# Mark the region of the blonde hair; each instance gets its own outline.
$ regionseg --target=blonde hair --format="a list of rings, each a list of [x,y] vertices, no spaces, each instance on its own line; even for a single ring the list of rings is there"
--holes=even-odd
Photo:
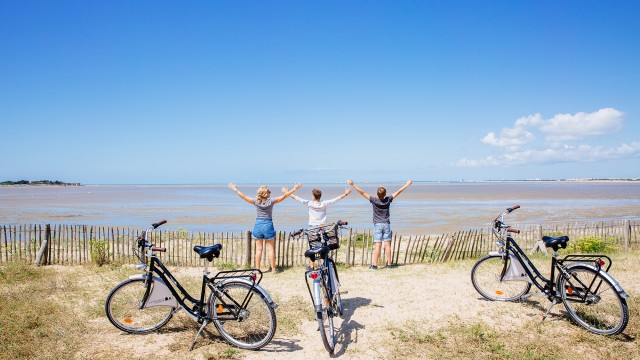
[[[271,192],[267,186],[261,186],[257,191],[257,200],[260,202],[264,202],[268,197],[268,196]]]

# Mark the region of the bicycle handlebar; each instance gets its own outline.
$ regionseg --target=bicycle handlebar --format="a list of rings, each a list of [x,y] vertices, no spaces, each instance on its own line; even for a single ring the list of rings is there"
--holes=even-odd
[[[513,205],[515,206],[506,209],[508,213],[512,213],[511,212],[520,208],[520,205]]]
[[[152,224],[152,227],[155,229],[162,225],[167,223],[167,220],[162,220],[157,223]]]
[[[521,230],[513,228],[510,227],[505,230],[510,233],[514,233],[519,234]]]
[[[323,231],[323,227],[324,228],[334,225],[339,227],[343,227],[349,224],[348,223],[348,222],[340,220],[338,220],[335,224],[323,225],[316,227],[308,229],[306,229],[302,228],[296,231],[290,233],[290,237],[297,237],[306,232],[307,233],[311,232],[310,229],[316,231]]]

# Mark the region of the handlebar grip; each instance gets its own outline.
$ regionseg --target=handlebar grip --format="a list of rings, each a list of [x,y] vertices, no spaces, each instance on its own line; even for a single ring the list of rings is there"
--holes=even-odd
[[[506,230],[507,232],[519,234],[520,232],[520,230],[519,229],[511,228],[507,228]]]
[[[155,251],[162,252],[166,252],[166,248],[162,247],[154,247],[156,246],[150,248],[152,249],[150,250]]]
[[[507,210],[509,213],[520,208],[520,205],[515,205],[515,206],[508,208],[507,209]]]
[[[348,222],[340,220],[338,220],[337,223],[338,226],[344,226],[348,225]]]
[[[303,231],[302,229],[299,230],[292,233],[290,233],[291,238],[292,237],[296,237],[300,235]]]
[[[152,224],[152,227],[155,229],[162,225],[167,223],[167,220],[163,220],[157,223]]]

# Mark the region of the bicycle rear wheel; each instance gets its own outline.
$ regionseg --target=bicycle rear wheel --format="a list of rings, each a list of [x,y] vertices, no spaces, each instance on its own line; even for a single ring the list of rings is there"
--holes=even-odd
[[[276,317],[275,312],[261,293],[250,285],[242,282],[229,282],[222,285],[220,289],[224,294],[221,299],[212,294],[209,299],[209,314],[215,314],[213,321],[215,326],[220,333],[229,343],[240,348],[252,350],[259,349],[270,342],[276,332]],[[244,302],[245,306],[241,307]]]
[[[146,290],[145,279],[131,279],[123,282],[116,286],[110,293],[107,298],[105,305],[105,312],[110,322],[117,328],[127,333],[142,334],[150,333],[162,327],[172,318],[173,312],[173,307],[167,306],[157,306],[140,309]]]
[[[495,255],[487,255],[478,261],[474,266],[471,272],[471,279],[474,287],[481,295],[487,299],[495,301],[511,301],[519,299],[530,291],[531,285],[528,281],[506,281],[502,280],[504,273],[509,267],[511,259],[507,256]]]
[[[592,268],[584,266],[575,266],[568,269],[569,277],[561,276],[558,282],[558,288],[564,305],[571,317],[581,326],[594,333],[602,335],[613,335],[618,334],[626,328],[629,316],[626,300],[620,296],[611,282],[600,273]]]
[[[335,347],[336,340],[334,324],[333,323],[333,316],[334,316],[329,295],[327,291],[325,278],[321,283],[321,297],[322,311],[316,313],[319,327],[319,331],[325,348],[330,354],[333,354]]]

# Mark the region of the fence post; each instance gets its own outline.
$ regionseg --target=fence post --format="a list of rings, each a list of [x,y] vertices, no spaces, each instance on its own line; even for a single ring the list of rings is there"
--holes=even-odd
[[[246,231],[245,239],[246,245],[246,256],[245,267],[251,268],[252,258],[252,248],[251,235],[251,231]]]
[[[34,267],[38,267],[40,263],[43,256],[44,254],[44,264],[46,265],[48,262],[48,249],[51,235],[50,224],[46,225],[45,235],[45,239],[37,253],[34,265]]]
[[[345,263],[346,267],[350,267],[351,251],[351,228],[349,228],[349,235],[347,240],[346,259]]]
[[[624,221],[624,241],[625,251],[628,251],[629,249],[629,244],[631,237],[631,228],[630,219],[629,221],[628,219]]]
[[[530,254],[534,254],[536,251],[538,249],[546,255],[548,255],[548,253],[545,245],[543,241],[542,240],[542,226],[538,223],[536,232],[537,236],[537,240],[533,247],[530,251]]]

